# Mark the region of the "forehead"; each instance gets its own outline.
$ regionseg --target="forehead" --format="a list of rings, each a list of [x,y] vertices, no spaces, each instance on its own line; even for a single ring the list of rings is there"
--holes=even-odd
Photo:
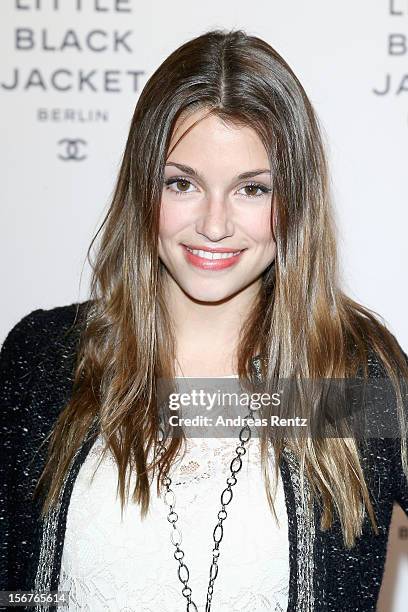
[[[264,146],[256,131],[250,125],[235,121],[226,121],[214,113],[209,113],[209,109],[201,109],[189,112],[184,112],[177,120],[173,129],[168,152],[168,157],[172,157],[172,154],[208,155],[209,151],[223,155],[239,155],[244,158],[256,158],[268,165],[268,156]]]

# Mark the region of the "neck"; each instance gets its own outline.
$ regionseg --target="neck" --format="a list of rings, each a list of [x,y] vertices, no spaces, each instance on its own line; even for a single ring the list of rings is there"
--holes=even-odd
[[[177,367],[177,375],[188,375],[186,370],[197,372],[196,376],[212,375],[222,376],[236,374],[237,370],[236,358],[241,327],[248,315],[259,290],[255,283],[228,298],[217,301],[202,301],[191,298],[172,280],[166,285],[166,304],[171,317],[176,343]]]

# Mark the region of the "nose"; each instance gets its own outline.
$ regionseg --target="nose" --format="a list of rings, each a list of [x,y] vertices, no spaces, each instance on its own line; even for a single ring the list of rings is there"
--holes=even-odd
[[[207,201],[201,214],[195,224],[197,233],[214,242],[219,241],[226,237],[232,236],[234,232],[234,224],[231,218],[231,209],[227,200],[221,197],[210,197]]]

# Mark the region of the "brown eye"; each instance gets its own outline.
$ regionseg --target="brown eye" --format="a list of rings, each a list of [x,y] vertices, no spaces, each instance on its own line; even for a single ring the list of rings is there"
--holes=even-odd
[[[189,181],[188,181],[184,179],[179,179],[176,183],[178,189],[180,189],[180,191],[187,191],[190,184]]]
[[[259,189],[260,188],[256,185],[248,185],[243,188],[246,190],[247,190],[246,195],[251,196],[256,196]]]
[[[190,187],[193,187],[192,183],[188,180],[184,178],[180,177],[176,177],[165,180],[165,184],[166,188],[174,194],[179,195],[192,193],[195,190],[191,190]]]
[[[271,189],[259,183],[252,183],[242,186],[240,190],[246,190],[241,194],[247,198],[258,198],[266,194],[271,193]]]

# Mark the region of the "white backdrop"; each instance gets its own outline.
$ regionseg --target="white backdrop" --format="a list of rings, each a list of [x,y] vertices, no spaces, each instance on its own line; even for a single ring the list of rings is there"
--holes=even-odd
[[[407,287],[406,274],[407,253],[408,65],[408,0],[309,0],[233,0],[219,0],[140,3],[135,0],[2,0],[0,8],[1,182],[1,267],[3,294],[0,327],[0,341],[21,317],[37,307],[49,308],[87,298],[89,272],[85,259],[88,245],[109,203],[135,103],[144,84],[163,59],[183,42],[213,27],[239,27],[268,41],[289,62],[303,84],[325,128],[340,235],[339,240],[346,289],[351,296],[382,315],[404,349],[408,349]],[[408,519],[397,509],[379,612],[403,612],[408,594]]]

